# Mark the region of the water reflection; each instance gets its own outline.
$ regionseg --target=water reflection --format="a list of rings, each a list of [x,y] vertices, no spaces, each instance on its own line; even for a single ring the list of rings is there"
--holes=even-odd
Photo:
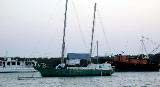
[[[86,77],[52,77],[42,78],[39,73],[0,73],[0,87],[160,87],[160,72],[119,72],[115,73],[111,76],[104,76]],[[25,78],[21,80],[18,80],[17,78],[18,76],[23,77],[32,77],[30,76],[34,75],[32,76],[37,78]]]

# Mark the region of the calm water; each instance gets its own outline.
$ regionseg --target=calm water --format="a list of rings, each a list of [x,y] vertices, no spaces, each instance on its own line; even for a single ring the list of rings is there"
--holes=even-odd
[[[124,73],[116,72],[118,73],[114,73],[112,76],[108,76],[92,77],[57,77],[45,78],[41,78],[41,77],[39,73],[0,73],[0,87],[160,87],[160,72],[122,72]],[[18,76],[22,77],[23,76],[27,76],[29,77],[33,75],[35,77],[40,77],[38,78],[25,78],[22,80],[18,80],[17,78]]]

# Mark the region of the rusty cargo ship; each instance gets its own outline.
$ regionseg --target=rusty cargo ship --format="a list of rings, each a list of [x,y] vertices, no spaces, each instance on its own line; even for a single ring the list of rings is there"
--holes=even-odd
[[[160,67],[160,54],[156,54],[151,56],[139,55],[133,55],[135,56],[127,55],[123,55],[119,54],[121,55],[117,55],[113,58],[113,62],[112,65],[115,66],[115,70],[118,71],[159,71]]]

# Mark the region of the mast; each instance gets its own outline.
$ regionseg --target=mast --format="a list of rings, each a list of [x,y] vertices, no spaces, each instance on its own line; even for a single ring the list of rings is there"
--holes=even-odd
[[[144,42],[145,40],[144,39],[146,38],[144,36],[142,36],[142,39],[140,41],[141,41],[141,45],[142,45],[142,54],[146,55],[146,57],[148,57],[148,53]],[[142,55],[142,58],[144,58],[145,56]],[[144,51],[146,52],[144,53]],[[148,38],[147,39],[148,39]],[[146,54],[145,54],[146,53]]]
[[[66,26],[67,12],[68,4],[68,0],[66,0],[65,9],[65,11],[64,16],[65,14],[64,22],[63,35],[63,39],[62,48],[61,59],[61,63],[64,63],[64,59],[65,47],[65,42],[66,30]]]
[[[98,47],[99,49],[98,44],[98,39],[97,42],[97,65],[98,63],[98,59],[99,55],[98,52],[99,54]]]
[[[92,57],[92,53],[93,45],[93,39],[94,33],[95,21],[96,13],[95,15],[96,11],[96,2],[94,6],[94,10],[93,23],[92,32],[91,43],[90,54],[91,55],[89,56]],[[91,61],[91,59],[92,58],[90,58],[90,63]]]
[[[8,54],[8,53],[7,49],[5,52],[5,56],[3,57],[7,58]]]

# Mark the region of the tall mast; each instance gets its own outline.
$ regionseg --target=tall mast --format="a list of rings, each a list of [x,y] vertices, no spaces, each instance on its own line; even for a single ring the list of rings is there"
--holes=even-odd
[[[93,45],[93,39],[94,33],[95,21],[96,13],[95,15],[96,11],[96,2],[94,6],[94,10],[93,23],[92,32],[91,43],[90,54],[91,55],[89,56],[92,57],[92,53]],[[92,58],[90,58],[90,63],[91,61],[91,59]]]
[[[66,25],[67,13],[68,4],[68,0],[66,0],[65,9],[65,10],[64,16],[65,14],[64,23],[63,35],[63,39],[62,48],[61,59],[61,63],[64,63],[64,59],[65,47],[65,41],[66,29]]]

